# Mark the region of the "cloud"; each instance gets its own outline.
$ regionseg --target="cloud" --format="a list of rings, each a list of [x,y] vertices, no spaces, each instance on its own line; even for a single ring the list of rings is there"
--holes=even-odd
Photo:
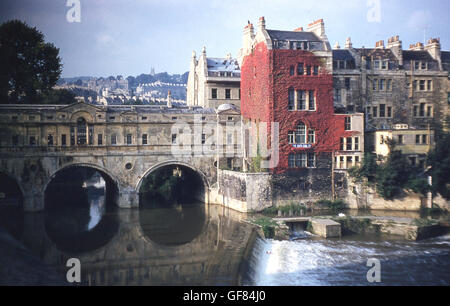
[[[97,43],[102,46],[111,46],[115,44],[115,39],[110,35],[106,33],[99,33],[97,36]]]

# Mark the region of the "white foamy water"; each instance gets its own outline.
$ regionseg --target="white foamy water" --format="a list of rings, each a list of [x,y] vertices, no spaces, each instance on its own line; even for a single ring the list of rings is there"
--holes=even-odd
[[[366,241],[361,238],[349,238],[338,240],[312,239],[293,241],[258,241],[251,262],[247,285],[267,286],[338,285],[369,285],[366,278],[366,274],[370,267],[366,267],[367,259],[372,258],[378,258],[381,262],[382,285],[450,285],[450,236],[443,237],[417,242],[397,240],[387,241]]]

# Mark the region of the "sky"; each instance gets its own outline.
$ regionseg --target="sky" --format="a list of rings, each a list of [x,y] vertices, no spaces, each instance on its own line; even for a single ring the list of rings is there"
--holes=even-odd
[[[150,72],[153,66],[156,72],[181,73],[188,71],[193,49],[199,54],[205,45],[208,57],[225,57],[229,52],[235,57],[242,44],[243,27],[250,21],[256,26],[260,16],[265,16],[267,29],[290,30],[303,26],[305,30],[309,23],[318,19],[324,19],[327,37],[333,47],[337,41],[343,48],[347,37],[351,37],[354,47],[374,47],[376,41],[385,40],[399,34],[405,50],[412,43],[440,37],[443,50],[450,50],[450,1],[445,0],[250,0],[0,0],[0,23],[13,19],[19,19],[41,31],[47,40],[59,48],[63,66],[62,77],[136,75]],[[66,18],[68,14],[73,17],[80,17],[80,21]],[[79,15],[73,13],[79,2]]]

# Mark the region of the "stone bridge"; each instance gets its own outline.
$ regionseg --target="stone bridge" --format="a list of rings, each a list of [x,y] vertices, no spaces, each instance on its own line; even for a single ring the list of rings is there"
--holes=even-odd
[[[47,186],[58,173],[70,167],[86,167],[98,170],[109,186],[114,186],[118,207],[131,208],[139,205],[139,191],[144,178],[150,173],[159,168],[170,165],[177,165],[191,169],[201,177],[205,188],[205,202],[209,203],[209,194],[217,179],[218,164],[225,163],[230,166],[240,165],[238,145],[239,133],[226,134],[225,127],[234,124],[239,131],[240,113],[232,108],[227,108],[219,112],[209,109],[187,107],[137,106],[95,106],[83,103],[77,103],[69,106],[28,106],[8,105],[0,106],[0,172],[16,181],[22,192],[24,210],[32,212],[44,210],[44,197]],[[182,149],[173,151],[174,145]]]

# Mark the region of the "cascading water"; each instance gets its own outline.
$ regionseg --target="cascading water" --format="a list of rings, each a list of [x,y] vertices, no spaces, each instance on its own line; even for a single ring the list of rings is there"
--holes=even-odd
[[[250,263],[250,267],[245,285],[268,286],[279,286],[354,285],[370,285],[366,277],[367,273],[371,267],[367,267],[367,261],[371,258],[378,258],[381,263],[381,285],[450,285],[450,235],[418,242],[399,240],[384,240],[374,237],[366,237],[356,236],[343,239],[321,239],[316,237],[309,239],[290,241],[257,240]]]

